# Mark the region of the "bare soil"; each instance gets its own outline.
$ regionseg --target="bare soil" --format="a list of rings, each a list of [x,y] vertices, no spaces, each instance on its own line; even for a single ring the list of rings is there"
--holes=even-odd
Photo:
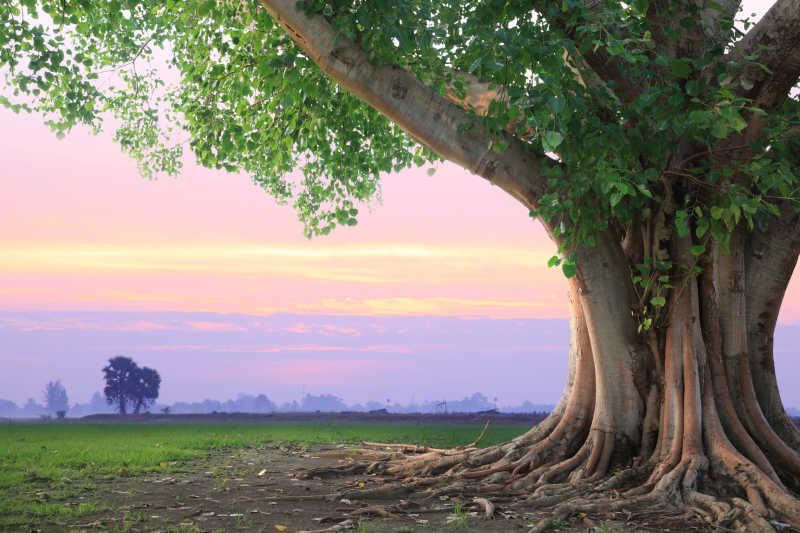
[[[386,452],[327,445],[305,448],[288,445],[277,445],[213,452],[205,460],[193,462],[184,473],[162,473],[98,482],[96,490],[71,503],[99,502],[111,507],[108,511],[61,521],[49,520],[31,524],[21,531],[57,532],[100,531],[158,532],[287,532],[353,529],[358,532],[452,532],[459,531],[502,532],[527,531],[535,521],[551,519],[546,512],[529,513],[498,500],[494,520],[485,520],[479,508],[467,501],[460,502],[455,498],[416,499],[412,501],[395,499],[360,501],[331,496],[345,489],[383,486],[382,481],[374,476],[356,476],[303,480],[294,476],[299,469],[344,465],[354,461],[369,460]],[[586,532],[711,532],[710,527],[696,519],[655,513],[651,515],[627,516],[621,512],[573,518],[570,522],[556,524],[553,530],[567,533]]]

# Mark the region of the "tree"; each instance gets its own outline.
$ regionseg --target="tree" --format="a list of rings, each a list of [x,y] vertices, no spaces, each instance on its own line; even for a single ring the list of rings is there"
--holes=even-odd
[[[141,367],[136,374],[136,380],[134,390],[132,394],[134,401],[134,413],[139,414],[142,408],[148,408],[158,398],[161,379],[158,372],[148,367]]]
[[[106,385],[104,389],[106,400],[109,405],[115,405],[120,414],[126,414],[128,407],[133,408],[134,414],[139,414],[142,408],[147,408],[158,397],[161,379],[158,372],[148,367],[140,367],[129,357],[117,356],[110,359],[108,365],[102,369]]]
[[[55,381],[49,381],[46,385],[44,392],[45,407],[50,414],[65,413],[69,409],[69,405],[67,393],[65,388],[61,383],[59,379]],[[59,418],[63,417],[61,414]]]
[[[800,433],[787,417],[778,392],[773,361],[773,334],[780,305],[800,250],[797,188],[800,146],[800,101],[790,94],[800,75],[800,5],[794,0],[777,0],[763,19],[740,30],[733,26],[740,0],[619,0],[382,2],[267,0],[65,3],[52,0],[16,0],[1,6],[0,54],[11,90],[3,102],[12,109],[42,112],[59,135],[80,123],[100,128],[104,110],[119,121],[116,137],[146,175],[179,171],[182,144],[171,144],[169,129],[176,123],[191,134],[190,147],[202,165],[249,173],[257,184],[282,201],[292,197],[309,236],[356,223],[357,206],[377,194],[379,173],[443,159],[457,163],[512,195],[546,227],[559,252],[549,261],[568,277],[572,333],[568,378],[561,401],[546,421],[509,444],[387,463],[387,472],[400,476],[437,476],[424,482],[446,490],[523,493],[546,485],[559,517],[578,511],[666,507],[692,510],[725,527],[771,530],[768,516],[800,525]],[[181,75],[180,83],[169,88],[144,63],[160,49]],[[585,501],[591,488],[627,494],[621,499]],[[304,173],[299,181],[285,177],[297,167]],[[53,23],[38,22],[33,14],[47,14]]]

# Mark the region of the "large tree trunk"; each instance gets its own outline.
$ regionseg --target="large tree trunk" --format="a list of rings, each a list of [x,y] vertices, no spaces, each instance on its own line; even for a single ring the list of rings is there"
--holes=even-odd
[[[609,229],[592,236],[597,245],[569,251],[577,254],[577,275],[568,282],[572,333],[567,384],[559,404],[547,420],[512,442],[484,449],[466,447],[375,463],[369,469],[404,483],[403,494],[421,487],[426,498],[449,494],[498,494],[524,497],[526,506],[556,506],[555,514],[562,518],[572,513],[662,507],[692,513],[724,527],[750,531],[773,531],[770,519],[788,523],[800,531],[800,435],[782,408],[774,373],[772,340],[779,307],[800,249],[800,225],[790,207],[763,232],[746,233],[739,223],[731,238],[730,253],[721,252],[711,241],[697,242],[675,235],[673,197],[703,199],[706,192],[681,182],[671,182],[665,173],[657,186],[665,200],[646,223],[636,220],[623,229],[612,220]],[[443,157],[487,179],[533,211],[548,188],[545,169],[559,165],[509,132],[490,134],[480,128],[461,128],[472,121],[472,113],[487,113],[486,88],[478,82],[467,88],[466,98],[443,95],[420,81],[411,71],[392,65],[373,65],[360,45],[337,33],[323,16],[307,17],[292,0],[260,0],[272,16],[327,75]],[[779,104],[800,73],[800,43],[793,25],[800,16],[795,0],[780,0],[731,53],[745,56],[762,53],[760,66],[748,78],[756,81],[747,96],[767,109]],[[674,266],[661,272],[673,287],[661,286],[666,305],[660,307],[633,278],[645,257],[663,258]],[[636,99],[638,88],[619,78],[615,59],[589,52],[585,60],[599,77],[590,83],[615,82],[622,101]],[[756,115],[734,144],[742,145],[762,134],[764,125]],[[672,162],[683,162],[699,155],[688,143],[678,141]],[[721,4],[723,13],[734,13],[739,2],[727,0]],[[699,258],[689,252],[699,243],[711,249]],[[490,147],[501,137],[508,148],[497,154]],[[369,498],[371,490],[354,490],[353,498]],[[782,72],[782,77],[766,77],[761,68]],[[714,39],[715,35],[690,34],[690,39]],[[550,521],[542,521],[533,531],[546,529]]]
[[[709,255],[700,276],[676,276],[663,316],[649,332],[637,333],[636,303],[628,260],[621,245],[606,234],[599,235],[595,247],[581,251],[578,275],[569,282],[571,338],[568,379],[560,403],[546,421],[509,443],[484,449],[441,450],[372,467],[374,471],[436,489],[430,494],[535,495],[526,506],[555,506],[555,515],[562,519],[574,513],[646,509],[683,509],[719,525],[741,531],[773,531],[770,519],[800,527],[800,455],[797,448],[798,432],[782,408],[774,377],[772,338],[778,306],[797,256],[797,246],[757,248],[767,235],[735,233],[729,255],[715,248]],[[675,263],[692,264],[689,237],[671,241],[671,255]],[[786,239],[796,221],[776,220],[771,237]],[[603,491],[627,496],[620,499],[596,499]],[[551,522],[543,521],[532,531],[545,530]],[[773,305],[774,313],[768,317],[760,310]],[[747,269],[760,269],[758,276]]]

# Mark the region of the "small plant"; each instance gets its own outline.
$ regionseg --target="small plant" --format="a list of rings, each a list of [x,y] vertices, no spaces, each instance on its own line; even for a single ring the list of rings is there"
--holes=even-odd
[[[356,533],[372,533],[375,531],[374,527],[370,524],[361,520],[359,520],[357,524]]]
[[[620,531],[618,530],[613,530],[609,528],[604,524],[601,523],[600,525],[596,526],[595,531],[595,533],[620,533]]]
[[[469,517],[469,513],[464,508],[462,502],[458,501],[453,504],[452,514],[448,515],[446,521],[447,524],[455,527],[459,527],[464,525]]]
[[[557,517],[553,519],[552,524],[553,528],[558,529],[562,529],[568,526],[568,522],[560,517]]]

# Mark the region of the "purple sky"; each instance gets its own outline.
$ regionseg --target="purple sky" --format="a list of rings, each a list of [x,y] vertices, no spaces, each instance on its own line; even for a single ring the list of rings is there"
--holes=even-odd
[[[159,370],[164,378],[161,401],[225,399],[239,392],[264,393],[277,402],[299,398],[302,391],[337,394],[349,402],[390,398],[402,402],[457,398],[478,391],[507,405],[525,400],[555,403],[565,377],[567,353],[566,285],[558,270],[545,267],[554,250],[542,230],[514,200],[481,179],[451,165],[441,165],[432,178],[422,168],[384,177],[382,201],[363,210],[358,227],[337,229],[331,236],[307,241],[291,207],[277,205],[245,177],[200,169],[188,162],[180,179],[143,180],[106,134],[93,137],[78,129],[60,142],[36,118],[0,111],[0,366],[0,396],[20,403],[30,396],[40,397],[45,381],[62,378],[72,401],[85,401],[100,387],[100,369],[109,357],[120,353]],[[795,323],[800,319],[800,284],[793,281],[781,312],[775,359],[786,404],[800,406],[800,370],[790,350],[800,339]],[[760,9],[750,1],[747,10]]]

